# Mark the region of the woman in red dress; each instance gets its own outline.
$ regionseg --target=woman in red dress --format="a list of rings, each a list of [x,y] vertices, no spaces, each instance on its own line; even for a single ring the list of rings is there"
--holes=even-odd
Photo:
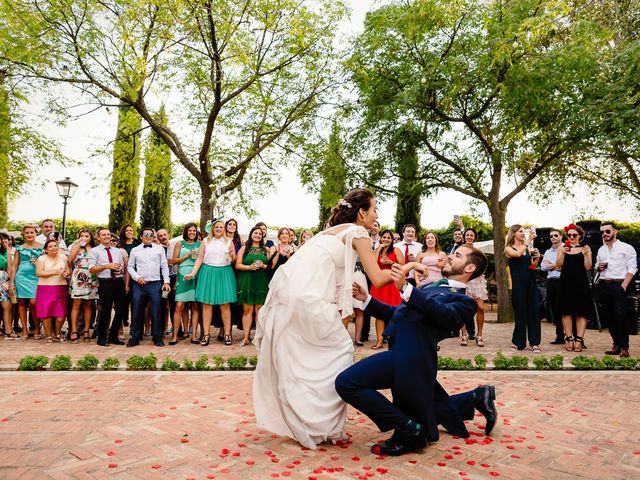
[[[380,245],[374,250],[374,255],[381,270],[390,270],[394,263],[403,264],[405,263],[404,257],[401,251],[393,246],[393,233],[389,230],[384,230],[380,235]],[[381,287],[372,286],[370,292],[372,297],[386,304],[393,306],[399,305],[402,301],[399,291],[393,282]],[[383,340],[382,334],[385,325],[383,320],[377,319],[375,321],[377,339],[376,344],[371,348],[376,349],[382,348]]]

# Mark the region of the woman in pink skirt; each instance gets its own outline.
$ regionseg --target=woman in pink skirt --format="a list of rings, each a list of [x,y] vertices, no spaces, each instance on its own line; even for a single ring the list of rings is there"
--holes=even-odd
[[[60,253],[58,241],[49,238],[44,245],[44,253],[36,262],[36,273],[38,280],[36,295],[36,310],[38,318],[42,321],[45,331],[45,343],[60,342],[64,341],[61,337],[60,332],[66,316],[68,289],[67,279],[70,274],[66,256]]]

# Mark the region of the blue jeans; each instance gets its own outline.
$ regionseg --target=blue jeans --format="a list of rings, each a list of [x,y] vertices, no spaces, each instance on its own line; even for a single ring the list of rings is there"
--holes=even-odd
[[[161,295],[162,281],[154,281],[141,285],[136,282],[132,282],[132,309],[131,338],[140,341],[143,336],[146,304],[150,303],[150,310],[153,341],[155,342],[163,339],[164,327],[161,312],[162,299]]]

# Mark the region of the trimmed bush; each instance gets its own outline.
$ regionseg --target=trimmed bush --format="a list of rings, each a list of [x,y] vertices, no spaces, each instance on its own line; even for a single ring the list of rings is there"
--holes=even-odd
[[[201,371],[207,371],[211,369],[208,364],[208,357],[207,355],[203,355],[199,357],[199,358],[195,363],[195,369]]]
[[[220,370],[224,369],[225,361],[223,357],[221,356],[215,356],[213,357],[214,367],[212,367],[216,370]]]
[[[605,364],[594,356],[590,357],[580,355],[571,360],[571,364],[578,370],[592,370],[605,369]]]
[[[499,351],[494,359],[493,365],[495,370],[524,370],[528,369],[528,358],[523,356],[515,355],[511,357],[506,357]]]
[[[118,358],[116,357],[108,357],[103,361],[102,366],[103,370],[108,371],[112,370],[116,370],[120,367],[120,362]]]
[[[180,370],[180,364],[176,361],[172,359],[168,358],[165,358],[162,364],[161,369],[161,370],[166,371],[175,371]]]
[[[258,361],[258,357],[257,356],[253,356],[249,358],[249,365],[255,369],[257,365]]]
[[[190,359],[186,358],[183,361],[181,368],[181,370],[190,371],[196,370],[194,364]]]
[[[230,370],[242,370],[246,367],[247,363],[247,359],[245,356],[241,355],[236,357],[231,357],[227,360],[227,364]]]
[[[77,369],[84,371],[91,371],[96,370],[99,364],[98,358],[91,354],[88,354],[81,358],[77,362]]]
[[[66,370],[70,370],[72,367],[72,363],[70,355],[65,355],[59,354],[61,355],[56,355],[51,363],[51,369],[57,371]]]
[[[35,356],[27,355],[20,360],[18,369],[21,371],[30,371],[43,370],[50,360],[44,355]]]
[[[486,359],[483,355],[479,354],[474,357],[475,369],[478,370],[485,370],[487,366],[487,361]]]
[[[468,359],[459,358],[455,359],[448,357],[438,357],[438,369],[443,370],[473,370],[474,366],[472,360]]]

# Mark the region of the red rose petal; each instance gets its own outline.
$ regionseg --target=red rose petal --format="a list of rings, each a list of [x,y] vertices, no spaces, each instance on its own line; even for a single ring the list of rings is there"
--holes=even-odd
[[[246,447],[246,444],[242,443],[239,443],[238,446],[239,448],[243,448]]]
[[[276,478],[278,478],[280,475],[277,473],[273,473],[272,472],[271,477]]]
[[[480,465],[484,468],[489,468],[490,466],[489,464],[483,463]]]
[[[467,464],[472,466],[476,464],[476,461],[474,460],[469,460],[466,462]]]
[[[231,455],[235,457],[241,456],[240,455],[240,453],[239,452],[235,452]]]
[[[467,476],[468,474],[467,472],[461,471],[457,473],[461,476]]]
[[[225,454],[229,454],[230,452],[230,450],[226,448],[223,448],[221,451],[221,453]]]
[[[116,444],[120,444],[123,443],[123,440],[119,439],[116,439],[115,442]]]
[[[442,467],[446,466],[446,463],[444,462],[439,462],[438,461],[437,466]]]
[[[357,456],[355,456],[350,460],[355,461],[360,461],[360,458]]]
[[[185,438],[181,438],[181,443],[188,443],[189,441],[189,439]]]
[[[117,468],[118,466],[118,464],[113,463],[109,463],[111,464],[108,464],[108,468],[112,469],[113,468]]]
[[[496,471],[489,471],[490,475],[496,477],[500,475],[500,473]]]
[[[512,454],[511,457],[512,458],[517,459],[521,458],[520,456],[516,454]]]
[[[112,456],[116,455],[116,452],[112,451],[109,451],[107,452],[106,453],[107,456]]]
[[[176,410],[177,407],[173,406],[172,406],[168,409],[172,410]]]
[[[161,467],[161,465],[159,464],[153,464],[151,467],[151,468],[156,469],[162,468]]]
[[[301,461],[299,460],[294,460],[292,463],[295,465],[300,465],[301,463]]]
[[[289,471],[283,471],[281,475],[287,477],[291,475],[291,472]]]
[[[245,463],[248,465],[253,466],[251,465],[255,465],[255,461],[251,460],[247,460]]]
[[[505,448],[510,449],[512,450],[515,449],[515,446],[511,445],[506,445],[508,446]]]
[[[211,474],[208,474],[207,477],[207,479],[214,479],[216,478],[215,475]]]
[[[417,462],[416,460],[409,460],[409,463],[414,464],[418,463]]]

